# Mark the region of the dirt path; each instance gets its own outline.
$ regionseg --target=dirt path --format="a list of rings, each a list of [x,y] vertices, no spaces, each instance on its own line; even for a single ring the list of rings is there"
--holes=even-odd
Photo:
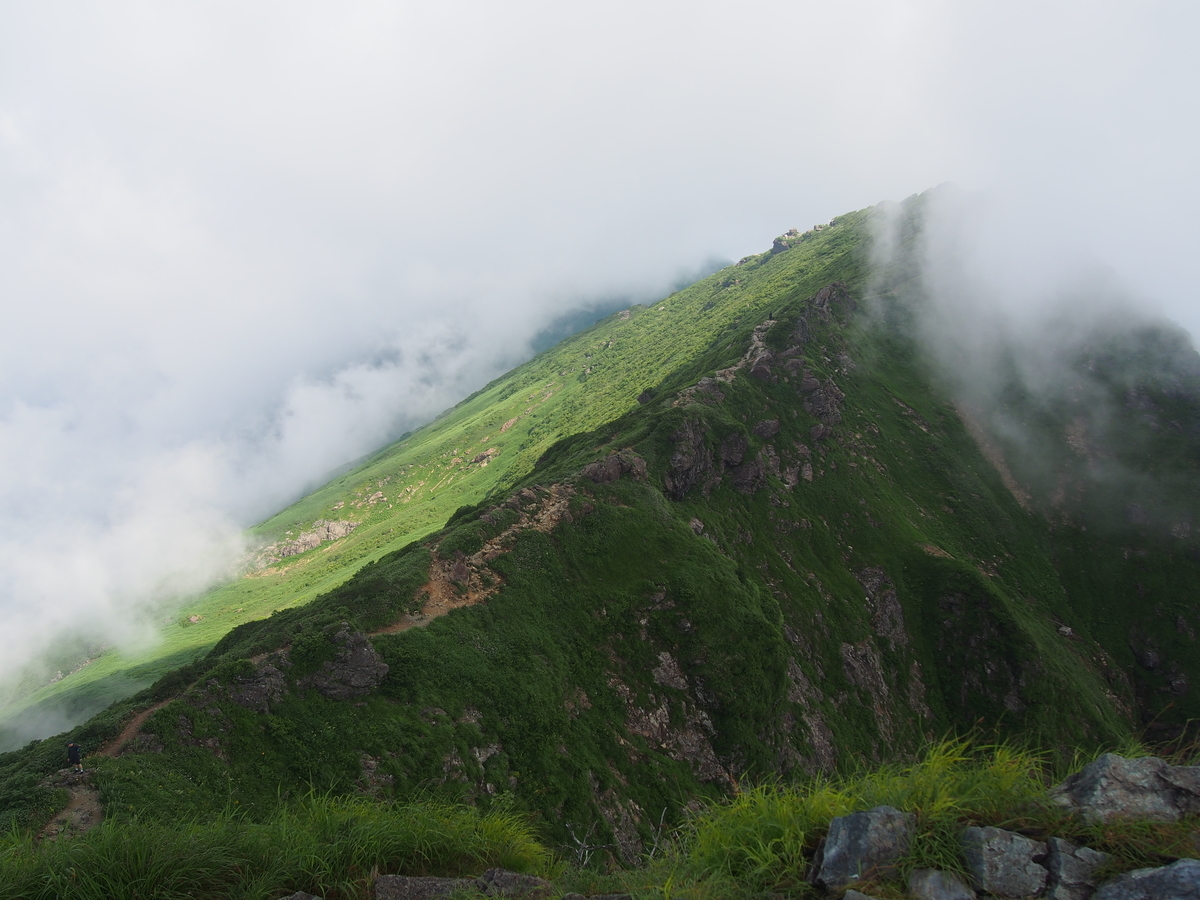
[[[39,840],[54,840],[61,836],[74,836],[87,832],[101,823],[104,817],[98,790],[92,784],[90,772],[78,773],[71,769],[64,769],[43,783],[48,786],[65,788],[69,794],[69,803],[41,831],[38,836]]]
[[[371,634],[395,633],[426,625],[431,621],[456,609],[481,603],[500,590],[504,580],[488,566],[490,562],[510,549],[514,537],[521,531],[529,529],[548,532],[570,516],[569,505],[575,489],[568,483],[559,483],[549,487],[523,491],[515,497],[524,500],[527,508],[518,505],[520,516],[519,520],[485,543],[479,551],[469,556],[444,559],[435,554],[430,566],[429,579],[417,592],[426,597],[418,614],[403,614],[398,620]]]
[[[140,712],[125,726],[120,735],[98,751],[98,755],[109,757],[116,757],[127,743],[135,736],[149,716],[169,703],[176,698],[168,698]]]

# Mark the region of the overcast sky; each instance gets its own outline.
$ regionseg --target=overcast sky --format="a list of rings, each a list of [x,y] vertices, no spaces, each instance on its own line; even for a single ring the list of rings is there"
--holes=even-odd
[[[266,516],[322,474],[444,408],[526,355],[531,337],[557,315],[612,297],[648,298],[714,257],[732,259],[768,248],[774,235],[950,180],[992,198],[976,256],[983,273],[1004,273],[1004,302],[1026,303],[1026,287],[1080,261],[1107,266],[1137,294],[1200,334],[1195,286],[1200,10],[1194,3],[845,0],[841,2],[343,2],[58,2],[0,3],[0,634],[0,678],[64,629],[111,641],[153,639],[124,614],[218,577],[238,548],[238,529]]]

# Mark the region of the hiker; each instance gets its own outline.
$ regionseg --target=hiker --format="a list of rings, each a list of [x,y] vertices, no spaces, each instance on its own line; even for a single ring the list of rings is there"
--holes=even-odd
[[[67,745],[68,758],[70,765],[74,767],[75,771],[80,773],[84,772],[81,759],[82,755],[82,748],[76,742],[72,741]]]

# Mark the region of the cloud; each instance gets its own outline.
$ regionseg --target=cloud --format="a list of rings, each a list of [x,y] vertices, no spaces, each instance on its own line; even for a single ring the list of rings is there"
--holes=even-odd
[[[1003,266],[1036,251],[1099,260],[1194,331],[1200,324],[1189,261],[1196,238],[1196,59],[1187,43],[1199,15],[1183,3],[950,4],[939,0],[715,3],[385,3],[362,0],[338,5],[120,2],[12,6],[0,14],[0,280],[0,621],[10,647],[0,678],[66,630],[85,631],[111,642],[153,639],[132,614],[220,577],[239,548],[238,533],[329,471],[445,407],[525,356],[540,332],[601,298],[652,296],[714,255],[732,259],[765,248],[775,234],[951,179],[1003,198],[1007,211],[976,243],[1005,249],[970,262],[998,284],[1030,285]]]

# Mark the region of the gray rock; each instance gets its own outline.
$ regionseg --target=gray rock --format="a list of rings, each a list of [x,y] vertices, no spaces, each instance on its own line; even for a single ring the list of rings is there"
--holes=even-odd
[[[1165,867],[1141,869],[1126,873],[1102,885],[1093,896],[1093,900],[1200,900],[1200,860],[1183,859]]]
[[[302,891],[298,891],[293,894],[281,899],[282,900],[323,900],[319,897]]]
[[[927,868],[913,870],[909,878],[908,887],[909,892],[915,900],[976,900],[976,893],[955,873]]]
[[[780,432],[780,426],[778,417],[772,419],[759,421],[753,426],[752,431],[757,437],[764,440],[772,438]]]
[[[1173,766],[1161,759],[1150,757],[1127,759],[1115,754],[1105,754],[1054,789],[1059,804],[1078,810],[1089,821],[1108,821],[1115,818],[1134,818],[1170,822],[1177,821],[1184,815],[1200,813],[1200,767]]]
[[[1110,859],[1109,855],[1084,847],[1078,847],[1063,839],[1051,837],[1047,842],[1049,851],[1046,865],[1049,872],[1048,886],[1046,897],[1050,900],[1089,900],[1096,888],[1095,871]]]
[[[1040,863],[1047,858],[1048,849],[1046,844],[1015,833],[992,827],[972,827],[965,830],[962,839],[965,860],[976,888],[1002,898],[1024,898],[1041,894],[1047,884],[1048,870]]]
[[[713,457],[706,440],[706,430],[701,422],[688,420],[669,437],[675,445],[668,468],[663,477],[665,491],[673,500],[681,500],[696,486],[705,482],[713,467]]]
[[[258,666],[253,675],[235,677],[230,687],[230,697],[233,702],[244,708],[264,714],[269,712],[269,705],[280,701],[286,688],[286,680],[284,674],[268,660]]]
[[[389,668],[371,644],[367,636],[344,624],[332,639],[342,647],[334,659],[323,663],[321,671],[302,679],[301,683],[313,686],[318,692],[331,699],[338,700],[349,700],[369,693],[381,683]]]
[[[831,822],[829,832],[817,863],[816,883],[831,891],[836,891],[864,879],[887,876],[895,873],[895,862],[908,851],[915,822],[914,816],[886,805],[867,811],[835,818]]]
[[[476,882],[479,892],[489,897],[524,898],[531,900],[544,900],[554,894],[554,887],[550,882],[538,877],[514,872],[498,868],[494,868],[486,871]]]
[[[374,900],[431,900],[450,896],[457,892],[477,891],[477,879],[417,876],[383,875],[377,878],[374,885]]]
[[[846,891],[841,900],[878,900],[878,898],[860,892],[856,890],[851,889]]]

